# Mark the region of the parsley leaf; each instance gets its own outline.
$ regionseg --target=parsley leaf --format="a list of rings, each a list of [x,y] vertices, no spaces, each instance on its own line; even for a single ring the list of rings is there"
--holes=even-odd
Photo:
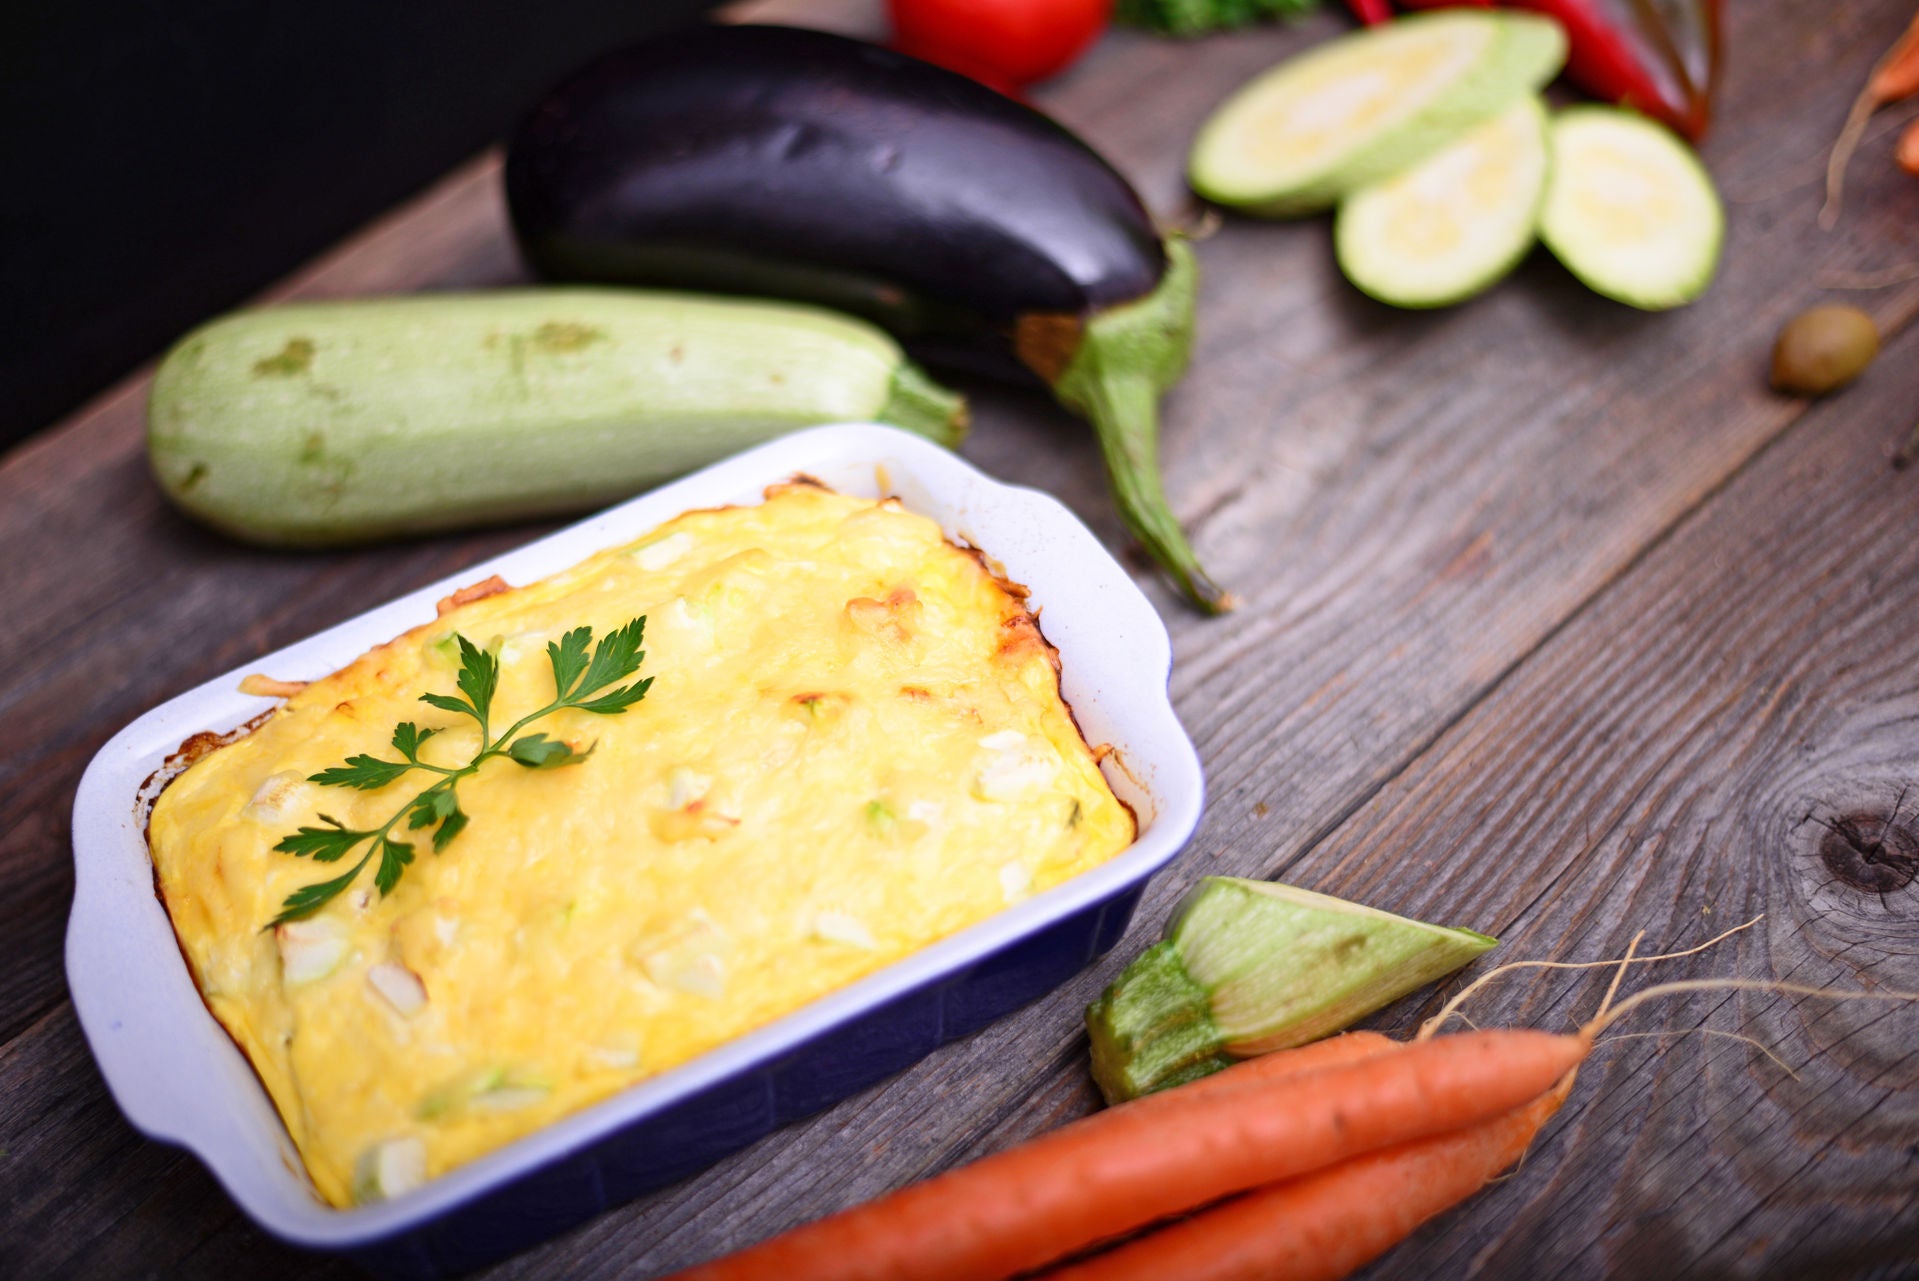
[[[412,846],[383,834],[376,841],[376,848],[381,852],[381,860],[375,876],[376,885],[383,897],[393,889],[403,874],[405,867],[413,862]]]
[[[409,807],[409,827],[415,829],[426,827],[444,820],[458,807],[452,789],[443,789],[436,787],[418,796]]]
[[[621,713],[644,698],[652,682],[650,677],[629,686],[617,689],[593,701],[571,704],[579,709],[597,714],[610,715]]]
[[[446,815],[433,837],[434,853],[438,853],[467,825],[469,818],[467,814],[458,808],[456,800],[451,811]]]
[[[305,886],[295,891],[284,901],[282,911],[268,923],[267,929],[311,915],[350,885],[358,876],[371,856],[371,851],[346,873],[335,879]]]
[[[568,743],[551,739],[545,733],[535,733],[516,740],[507,750],[507,756],[523,766],[534,769],[547,769],[583,763],[592,752],[578,753]]]
[[[273,847],[275,851],[288,853],[303,857],[311,857],[319,862],[334,862],[340,859],[362,840],[374,834],[369,831],[359,831],[346,828],[331,816],[320,814],[319,819],[326,827],[301,826],[294,835],[285,837]]]
[[[565,697],[573,706],[585,706],[578,700],[601,691],[608,685],[634,674],[644,660],[644,654],[640,649],[646,619],[642,616],[603,638],[595,648],[592,659],[577,689]]]
[[[418,753],[422,745],[438,731],[430,728],[422,731],[413,722],[401,722],[395,729],[391,746],[410,762],[418,764]]]
[[[463,663],[456,683],[484,725],[497,687],[498,675],[498,660],[491,652],[477,648],[463,636],[455,634]]]
[[[420,748],[440,729],[403,721],[394,728],[390,744],[403,760],[390,762],[364,753],[309,777],[318,784],[370,791],[386,787],[416,768],[442,777],[410,800],[377,829],[350,829],[328,815],[318,815],[323,826],[303,826],[272,847],[277,851],[328,863],[340,861],[363,842],[371,842],[357,864],[340,877],[302,887],[290,894],[268,928],[313,914],[351,885],[376,856],[375,884],[383,896],[393,891],[415,857],[413,845],[392,835],[403,822],[408,830],[430,829],[436,855],[466,828],[470,818],[459,806],[455,788],[496,756],[536,770],[581,764],[591,756],[543,732],[521,734],[533,722],[563,709],[599,715],[617,715],[645,698],[652,677],[608,689],[636,673],[646,657],[640,648],[646,619],[643,615],[602,638],[595,646],[591,627],[577,627],[546,647],[555,685],[554,699],[494,736],[489,721],[501,674],[497,657],[455,633],[462,665],[455,683],[463,697],[433,692],[421,694],[421,701],[443,711],[475,720],[480,728],[480,747],[464,766],[444,767],[419,760]]]
[[[560,642],[549,642],[547,651],[554,676],[558,699],[566,699],[572,694],[574,685],[588,664],[587,653],[592,634],[591,627],[581,627],[568,632]]]
[[[348,757],[346,765],[333,767],[310,776],[309,781],[329,786],[343,786],[363,790],[378,790],[396,781],[415,766],[411,763],[386,761],[364,754]]]
[[[436,693],[427,693],[420,696],[421,701],[442,710],[479,719],[479,713],[464,699]]]

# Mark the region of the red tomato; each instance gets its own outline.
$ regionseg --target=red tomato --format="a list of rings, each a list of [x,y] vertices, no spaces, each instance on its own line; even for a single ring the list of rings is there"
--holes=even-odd
[[[963,73],[1001,89],[1021,86],[1053,76],[1074,61],[1106,26],[1114,0],[888,0],[895,33],[895,47],[905,53]]]

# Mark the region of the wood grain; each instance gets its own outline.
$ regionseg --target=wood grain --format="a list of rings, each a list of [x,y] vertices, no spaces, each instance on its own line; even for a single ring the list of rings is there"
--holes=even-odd
[[[1833,822],[1863,815],[1866,841],[1896,844],[1919,825],[1919,643],[1911,610],[1919,585],[1919,488],[1884,464],[1880,423],[1911,407],[1911,390],[1888,379],[1818,410],[1556,636],[1328,839],[1279,870],[1287,877],[1369,900],[1387,896],[1420,913],[1496,926],[1509,954],[1593,959],[1620,955],[1638,930],[1661,947],[1692,944],[1763,912],[1764,922],[1717,952],[1652,968],[1634,981],[1741,974],[1846,990],[1919,990],[1919,891],[1867,889],[1826,851]],[[1686,1261],[1698,1276],[1825,1275],[1912,1258],[1919,1234],[1919,1005],[1712,992],[1649,1009],[1626,1030],[1673,1034],[1623,1042],[1596,1056],[1554,1132],[1515,1178],[1390,1261],[1379,1275],[1454,1275],[1476,1256],[1496,1275],[1527,1266],[1534,1276],[1661,1273],[1660,1261]],[[1602,974],[1582,982],[1517,975],[1470,1010],[1475,1021],[1563,1026],[1591,1009]],[[1887,359],[1919,363],[1919,332],[1908,330]],[[1387,852],[1451,875],[1407,877]]]
[[[1726,268],[1704,302],[1658,317],[1599,302],[1541,254],[1486,299],[1448,312],[1412,316],[1369,303],[1338,281],[1325,224],[1228,223],[1202,245],[1203,323],[1195,370],[1167,407],[1167,484],[1209,567],[1248,600],[1235,617],[1200,621],[1143,577],[1175,633],[1174,696],[1206,759],[1213,803],[1191,850],[1150,892],[1127,955],[1192,879],[1209,872],[1276,875],[1399,910],[1501,931],[1513,955],[1611,956],[1640,928],[1654,945],[1685,944],[1764,909],[1764,927],[1673,972],[1919,987],[1913,884],[1865,893],[1839,875],[1898,877],[1900,788],[1919,814],[1915,485],[1883,461],[1919,403],[1918,283],[1854,295],[1895,336],[1863,386],[1812,410],[1764,391],[1763,357],[1779,321],[1819,297],[1818,277],[1919,258],[1919,187],[1890,168],[1891,129],[1879,126],[1855,160],[1850,211],[1832,235],[1814,227],[1825,144],[1863,74],[1910,14],[1903,0],[1823,6],[1751,0],[1734,7],[1732,74],[1707,159],[1731,204]],[[194,1160],[135,1136],[106,1098],[65,999],[58,948],[71,886],[66,810],[85,760],[126,719],[197,681],[524,539],[527,528],[365,551],[289,556],[236,548],[171,516],[146,477],[138,443],[144,383],[137,379],[0,464],[0,591],[0,708],[15,734],[0,779],[0,1274],[345,1276],[347,1265],[285,1251],[245,1222]],[[1376,1276],[1843,1275],[1919,1256],[1919,1066],[1911,1012],[1730,996],[1649,1011],[1641,1032],[1706,1026],[1757,1036],[1802,1077],[1725,1037],[1623,1041],[1582,1077],[1580,1093],[1519,1176],[1378,1264]],[[1014,1141],[1091,1107],[1077,1012],[1125,958],[1118,953],[1051,998],[709,1171],[492,1270],[496,1277],[651,1276]],[[1120,33],[1038,98],[1121,164],[1164,218],[1188,217],[1179,164],[1194,125],[1240,79],[1344,25],[1330,14],[1298,26],[1176,45]],[[275,293],[282,296],[479,286],[519,279],[496,199],[496,161],[484,157]],[[1122,545],[1086,432],[1037,399],[982,387],[968,455],[990,471],[1058,492],[1114,548]],[[1591,1006],[1593,982],[1514,980],[1474,1014],[1551,1025]],[[871,32],[873,5],[779,0],[752,12]]]

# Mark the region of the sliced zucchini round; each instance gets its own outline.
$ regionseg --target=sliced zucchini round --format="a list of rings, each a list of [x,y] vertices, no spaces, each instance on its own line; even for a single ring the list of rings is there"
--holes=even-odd
[[[1540,235],[1557,258],[1585,284],[1600,294],[1644,310],[1663,310],[1691,302],[1705,292],[1715,275],[1724,236],[1724,210],[1712,181],[1692,149],[1664,126],[1626,109],[1583,105],[1560,112],[1551,124],[1552,171],[1540,219]]]
[[[1203,125],[1189,159],[1189,181],[1197,193],[1218,203],[1269,216],[1297,216],[1329,207],[1345,194],[1415,163],[1550,80],[1564,63],[1567,42],[1562,28],[1550,18],[1524,13],[1453,9],[1415,15],[1340,37],[1266,72],[1231,97]]]
[[[1473,297],[1504,277],[1532,246],[1549,167],[1548,118],[1543,102],[1529,94],[1439,153],[1407,170],[1350,194],[1340,205],[1335,228],[1336,251],[1341,268],[1354,285],[1383,302],[1406,308],[1437,308]]]

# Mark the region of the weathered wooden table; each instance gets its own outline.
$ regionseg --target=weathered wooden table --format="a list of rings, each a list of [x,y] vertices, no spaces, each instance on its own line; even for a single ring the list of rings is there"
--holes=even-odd
[[[1175,635],[1174,696],[1210,771],[1211,805],[1192,847],[1150,891],[1129,941],[1057,994],[690,1181],[625,1207],[488,1275],[652,1276],[1002,1146],[1091,1107],[1078,1014],[1196,877],[1214,871],[1269,876],[1502,936],[1504,957],[1616,957],[1639,930],[1655,948],[1687,946],[1761,912],[1763,923],[1710,953],[1662,967],[1666,978],[1733,974],[1839,987],[1919,988],[1919,482],[1887,461],[1919,414],[1919,256],[1919,185],[1889,163],[1896,111],[1869,132],[1838,229],[1817,229],[1825,146],[1873,61],[1911,14],[1911,0],[1738,0],[1720,123],[1704,150],[1731,212],[1723,275],[1697,306],[1653,317],[1597,300],[1542,253],[1482,301],[1438,314],[1403,314],[1366,301],[1337,277],[1327,224],[1228,223],[1203,245],[1202,335],[1193,371],[1166,411],[1167,485],[1208,566],[1245,600],[1230,618],[1199,619],[1141,570]],[[528,538],[529,528],[372,550],[290,556],[244,549],[194,528],[165,508],[141,458],[142,378],[0,460],[0,711],[0,1275],[351,1276],[351,1265],[282,1248],[245,1221],[194,1158],[135,1135],[106,1095],[66,999],[60,954],[71,883],[68,810],[84,762],[126,720],[208,676]],[[1602,1049],[1522,1170],[1387,1256],[1371,1276],[1919,1276],[1919,1008],[1717,992],[1648,1010],[1631,1038]],[[1331,12],[1302,25],[1181,45],[1118,33],[1038,99],[1108,153],[1167,219],[1188,217],[1180,157],[1202,114],[1248,74],[1342,26]],[[279,298],[495,285],[522,280],[504,230],[496,157],[483,157],[274,293]],[[983,387],[969,456],[989,471],[1057,492],[1113,547],[1122,545],[1089,433],[1039,399]],[[1886,350],[1861,385],[1810,407],[1766,390],[1764,360],[1782,319],[1842,286],[1881,323]],[[1473,1009],[1477,1020],[1563,1027],[1594,1006],[1601,977],[1553,972],[1509,978]],[[858,33],[878,30],[874,5],[762,5]],[[1404,1029],[1432,1004],[1409,999],[1382,1021]]]

